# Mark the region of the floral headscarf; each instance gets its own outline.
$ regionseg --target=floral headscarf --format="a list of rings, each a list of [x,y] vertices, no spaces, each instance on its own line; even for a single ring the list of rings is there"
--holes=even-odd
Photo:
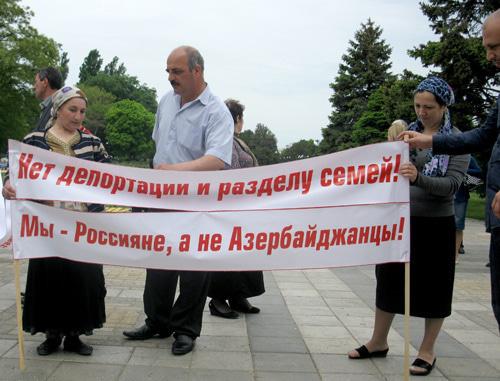
[[[83,91],[78,88],[69,86],[65,86],[57,91],[52,97],[52,103],[53,103],[51,111],[51,118],[47,124],[47,128],[53,125],[57,116],[57,112],[63,104],[73,98],[80,98],[84,99],[86,103],[89,103]]]

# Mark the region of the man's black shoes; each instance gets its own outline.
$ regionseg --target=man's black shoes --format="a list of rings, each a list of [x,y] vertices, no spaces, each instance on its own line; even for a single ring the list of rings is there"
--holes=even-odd
[[[181,334],[178,334],[172,346],[172,353],[175,355],[183,355],[188,353],[192,351],[194,347],[194,339],[189,336]]]
[[[164,338],[169,337],[172,333],[157,330],[152,328],[146,324],[136,329],[128,331],[123,331],[123,334],[128,338],[132,340],[146,340],[152,338],[156,336],[159,338]]]

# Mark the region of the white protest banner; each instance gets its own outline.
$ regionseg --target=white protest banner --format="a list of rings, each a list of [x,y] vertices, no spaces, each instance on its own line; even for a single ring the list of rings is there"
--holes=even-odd
[[[203,211],[270,209],[358,205],[409,201],[408,180],[399,175],[399,165],[408,160],[408,145],[402,142],[381,143],[308,159],[287,163],[228,171],[188,172],[154,170],[134,168],[91,162],[62,155],[10,140],[9,144],[10,180],[17,192],[17,197],[21,199],[56,200],[180,210]]]
[[[10,201],[4,199],[2,194],[0,191],[0,248],[9,249],[11,248],[12,239],[11,236],[11,232],[10,205]],[[3,186],[2,178],[0,175],[0,190]]]
[[[13,206],[14,257],[18,259],[56,256],[84,262],[164,269],[193,270],[257,270],[315,268],[361,265],[388,262],[404,262],[409,260],[409,203],[266,211],[130,213],[87,213],[64,210],[28,201],[14,201]]]

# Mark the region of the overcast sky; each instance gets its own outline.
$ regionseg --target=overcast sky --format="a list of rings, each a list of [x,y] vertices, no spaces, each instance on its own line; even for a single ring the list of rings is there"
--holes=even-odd
[[[90,50],[98,49],[106,65],[115,55],[125,64],[128,74],[136,76],[140,81],[157,90],[158,98],[171,89],[165,72],[166,58],[171,50],[180,45],[191,45],[199,49],[205,60],[205,78],[214,93],[222,99],[230,97],[240,100],[245,106],[245,128],[254,129],[257,123],[264,123],[276,135],[280,149],[301,139],[321,139],[321,129],[327,125],[331,107],[328,99],[332,93],[329,84],[334,81],[341,59],[356,31],[370,18],[383,29],[383,38],[392,48],[392,73],[400,73],[406,68],[421,74],[427,74],[421,63],[407,56],[407,50],[421,43],[436,39],[418,5],[418,1],[402,0],[303,0],[248,0],[244,1],[214,0],[182,0],[90,0],[75,2],[64,0],[23,0],[22,4],[31,8],[35,14],[31,23],[41,33],[59,42],[70,57],[68,84],[75,84],[78,80],[79,67]]]

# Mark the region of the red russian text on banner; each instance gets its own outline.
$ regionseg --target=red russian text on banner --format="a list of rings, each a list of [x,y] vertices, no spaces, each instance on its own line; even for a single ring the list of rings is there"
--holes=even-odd
[[[9,144],[10,180],[17,192],[17,197],[23,199],[56,200],[194,211],[272,209],[374,204],[409,201],[408,180],[399,175],[400,164],[408,161],[408,145],[402,142],[381,143],[303,160],[267,166],[227,171],[187,172],[140,169],[92,162],[62,155],[10,140]]]
[[[407,203],[396,204],[266,211],[196,212],[185,213],[173,212],[141,214],[141,223],[137,224],[137,214],[127,213],[117,214],[72,212],[28,201],[15,201],[13,205],[13,219],[14,255],[16,259],[35,258],[56,256],[84,262],[148,268],[203,271],[220,270],[261,270],[315,268],[363,265],[387,262],[405,262],[409,260],[409,207]]]

